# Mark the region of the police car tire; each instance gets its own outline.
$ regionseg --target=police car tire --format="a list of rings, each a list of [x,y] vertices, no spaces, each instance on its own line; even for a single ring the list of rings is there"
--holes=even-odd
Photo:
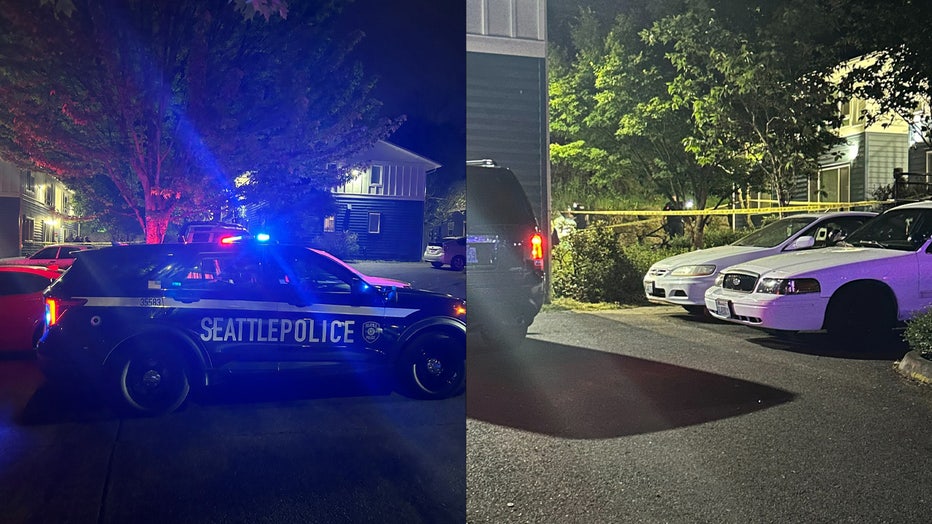
[[[465,267],[466,264],[465,257],[457,256],[452,259],[451,264],[451,269],[455,271],[462,271]]]
[[[142,344],[122,351],[116,358],[114,367],[116,383],[116,397],[118,408],[133,414],[156,415],[173,412],[184,403],[190,391],[189,369],[182,354],[169,347],[162,347],[149,344]]]
[[[432,332],[416,336],[406,345],[400,356],[397,367],[399,387],[403,393],[413,397],[427,399],[440,399],[455,396],[465,389],[465,340],[445,332]]]

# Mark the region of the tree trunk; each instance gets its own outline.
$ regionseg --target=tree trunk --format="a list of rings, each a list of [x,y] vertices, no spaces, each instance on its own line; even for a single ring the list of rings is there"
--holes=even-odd
[[[169,213],[154,211],[149,210],[146,214],[146,222],[145,226],[147,244],[157,244],[162,243],[168,226],[170,215]]]

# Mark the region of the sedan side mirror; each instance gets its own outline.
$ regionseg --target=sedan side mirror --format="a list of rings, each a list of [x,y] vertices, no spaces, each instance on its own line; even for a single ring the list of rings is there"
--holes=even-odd
[[[815,243],[815,238],[812,236],[801,236],[793,241],[784,251],[793,251],[807,249],[813,247]]]

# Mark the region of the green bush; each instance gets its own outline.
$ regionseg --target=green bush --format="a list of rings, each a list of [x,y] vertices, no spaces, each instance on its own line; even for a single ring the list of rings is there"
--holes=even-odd
[[[328,232],[315,237],[312,242],[314,246],[326,251],[343,260],[352,259],[359,254],[358,238],[356,233],[349,231],[343,231],[341,232]]]
[[[644,304],[642,279],[648,268],[656,261],[683,251],[671,248],[659,249],[633,243],[622,246],[618,235],[609,228],[590,227],[576,232],[565,238],[552,252],[552,282],[554,297],[569,298],[583,302],[610,302],[622,304]]]
[[[926,311],[912,318],[908,323],[904,334],[904,338],[911,349],[918,350],[924,357],[932,356],[932,310],[926,310]]]
[[[660,226],[660,219],[627,227],[592,227],[577,231],[565,238],[551,251],[552,259],[551,278],[554,297],[571,299],[581,302],[608,302],[633,305],[646,304],[641,283],[650,266],[660,260],[692,250],[688,235],[671,239],[666,247],[661,247],[656,237],[646,235]],[[704,232],[704,246],[711,247],[728,244],[750,233],[751,229],[732,231],[727,222],[723,221],[706,228]],[[643,237],[643,243],[637,241]]]

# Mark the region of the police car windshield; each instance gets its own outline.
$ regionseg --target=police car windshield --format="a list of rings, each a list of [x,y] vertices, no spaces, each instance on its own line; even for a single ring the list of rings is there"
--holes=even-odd
[[[797,233],[816,220],[816,217],[791,217],[779,220],[760,229],[731,244],[737,246],[742,246],[766,248],[775,247]]]

